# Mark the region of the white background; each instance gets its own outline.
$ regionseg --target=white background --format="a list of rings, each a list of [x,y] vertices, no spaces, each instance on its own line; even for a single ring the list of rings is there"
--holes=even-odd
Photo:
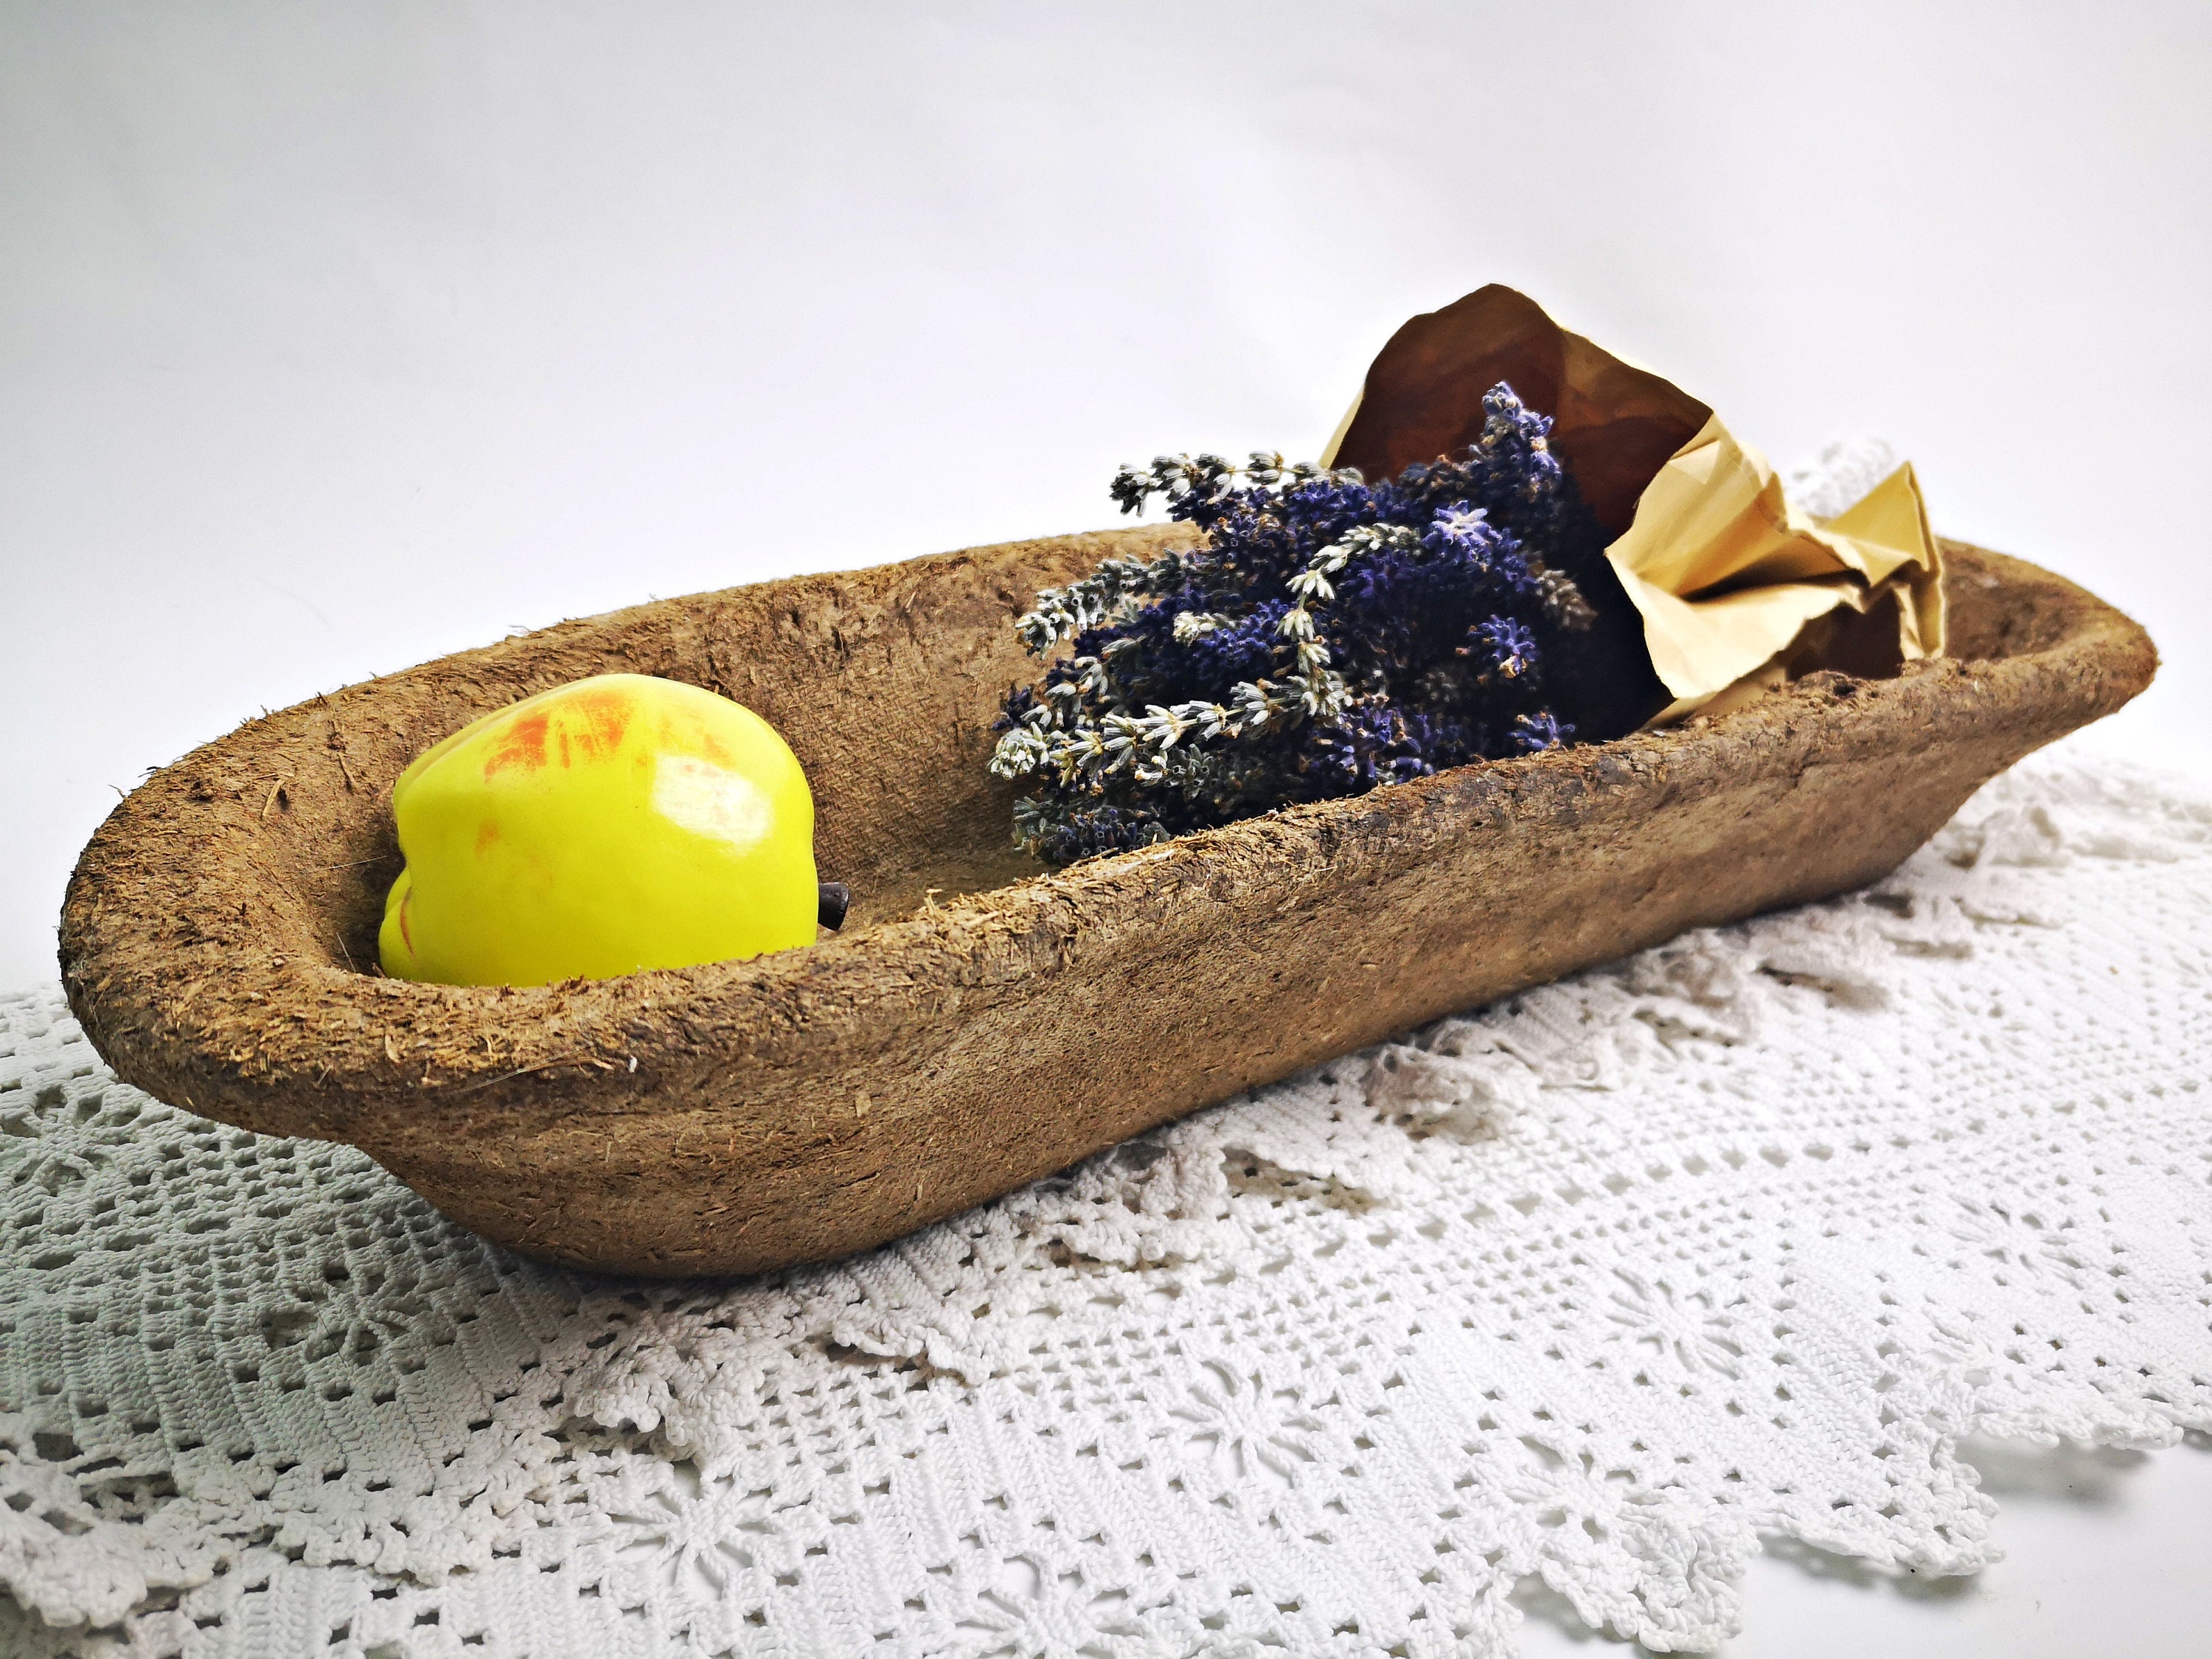
[[[2157,686],[2094,741],[2212,768],[2212,601],[2204,489],[2212,442],[2212,8],[2203,5],[1175,5],[848,7],[650,3],[0,3],[0,988],[52,977],[52,924],[70,863],[120,788],[253,712],[506,633],[659,595],[1107,522],[1111,468],[1168,449],[1316,451],[1395,324],[1492,278],[1523,287],[1573,326],[1670,374],[1785,465],[1840,433],[1885,434],[1917,463],[1940,528],[2065,571],[2144,619],[2167,659]],[[2212,1595],[2198,1546],[2212,1513],[2212,1458],[2183,1450],[2140,1469],[2046,1461],[2000,1527],[2023,1557],[1960,1597],[1911,1597],[1763,1562],[1739,1655],[2201,1651]]]

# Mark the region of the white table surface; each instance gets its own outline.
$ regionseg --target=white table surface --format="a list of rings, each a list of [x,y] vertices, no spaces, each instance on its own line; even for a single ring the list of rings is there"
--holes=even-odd
[[[1844,431],[1884,434],[1917,462],[1942,529],[2035,558],[2092,585],[2148,622],[2167,659],[2159,684],[2094,741],[2212,768],[2212,552],[2201,499],[2212,436],[2212,326],[2201,290],[2212,246],[2212,12],[2202,6],[1491,7],[932,8],[928,15],[676,3],[646,11],[514,0],[431,9],[106,6],[18,0],[0,12],[0,986],[47,979],[63,878],[117,790],[257,710],[502,634],[643,598],[1105,522],[1112,466],[1168,448],[1316,450],[1395,323],[1493,277],[1518,283],[1597,338],[1673,374],[1784,462]],[[1732,1657],[2212,1653],[2212,1455],[2186,1448],[2154,1456],[1980,1449],[2008,1560],[1966,1583],[1917,1586],[1802,1555],[1760,1561]],[[1529,1653],[1590,1652],[1537,1601]]]

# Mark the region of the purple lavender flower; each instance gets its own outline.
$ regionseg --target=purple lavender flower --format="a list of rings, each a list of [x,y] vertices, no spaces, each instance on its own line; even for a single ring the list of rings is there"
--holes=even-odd
[[[1514,740],[1518,747],[1526,752],[1537,752],[1564,745],[1571,735],[1573,727],[1561,725],[1547,710],[1516,716]]]
[[[1115,560],[1084,581],[1041,593],[1018,629],[1040,657],[1068,646],[1036,688],[1017,688],[1007,696],[991,770],[1028,787],[1016,811],[1016,841],[1054,863],[1133,847],[1285,805],[1361,793],[1474,761],[1507,757],[1566,743],[1594,705],[1574,698],[1590,657],[1585,637],[1607,617],[1588,591],[1612,581],[1599,531],[1547,440],[1551,425],[1499,384],[1485,398],[1486,429],[1475,446],[1381,483],[1263,453],[1238,466],[1218,456],[1169,457],[1117,474],[1110,493],[1127,512],[1161,495],[1170,515],[1202,531],[1203,544],[1145,564]],[[1637,722],[1601,710],[1594,729],[1608,736]]]
[[[1478,652],[1498,673],[1511,679],[1533,672],[1539,654],[1534,635],[1527,625],[1514,617],[1496,615],[1477,624],[1473,631]]]

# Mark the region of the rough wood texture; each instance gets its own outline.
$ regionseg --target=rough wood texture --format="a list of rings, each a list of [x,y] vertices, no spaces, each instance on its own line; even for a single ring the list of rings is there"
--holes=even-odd
[[[2156,658],[2141,629],[2089,594],[2028,564],[1949,544],[1955,655],[1880,683],[1824,675],[1712,724],[1492,764],[1241,823],[1045,876],[1007,850],[1010,795],[982,771],[998,697],[1028,671],[1007,622],[1034,592],[1115,554],[1150,554],[1183,532],[1171,528],[1054,538],[664,601],[467,652],[260,719],[158,773],[116,808],[82,855],[62,915],[62,967],[76,1015],[119,1076],[164,1099],[254,1130],[352,1141],[466,1225],[538,1258],[659,1275],[746,1273],[860,1249],[963,1208],[1172,1116],[1419,1023],[1705,925],[1851,888],[1894,867],[1981,782],[2042,743],[2118,707],[2149,683]],[[834,940],[766,958],[531,989],[439,988],[368,975],[380,897],[397,870],[388,788],[409,758],[478,714],[575,677],[616,669],[663,675],[722,690],[775,721],[806,765],[818,797],[822,873],[852,885],[854,916]]]

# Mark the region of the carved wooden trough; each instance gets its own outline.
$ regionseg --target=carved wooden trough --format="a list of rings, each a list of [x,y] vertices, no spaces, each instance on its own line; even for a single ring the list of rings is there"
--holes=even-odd
[[[535,1258],[655,1275],[745,1273],[860,1249],[971,1206],[1165,1120],[1392,1033],[1703,926],[1853,888],[1897,866],[1985,780],[2050,739],[2118,708],[2150,682],[2156,657],[2140,628],[2081,589],[2027,563],[1947,544],[1954,655],[1878,683],[1823,674],[1713,722],[1453,771],[1045,873],[1008,848],[1011,792],[984,773],[999,698],[1030,669],[1008,623],[1040,586],[1073,580],[1109,555],[1152,555],[1188,532],[1172,527],[1048,538],[658,602],[463,653],[261,718],[157,773],[116,808],[85,850],[67,892],[60,947],[72,1007],[118,1076],[167,1101],[254,1131],[350,1141],[467,1226]],[[453,988],[386,980],[369,972],[382,896],[399,867],[388,790],[415,754],[478,714],[574,678],[620,669],[702,684],[757,708],[788,738],[816,788],[821,872],[854,890],[845,932],[811,947],[750,960],[527,989]]]

